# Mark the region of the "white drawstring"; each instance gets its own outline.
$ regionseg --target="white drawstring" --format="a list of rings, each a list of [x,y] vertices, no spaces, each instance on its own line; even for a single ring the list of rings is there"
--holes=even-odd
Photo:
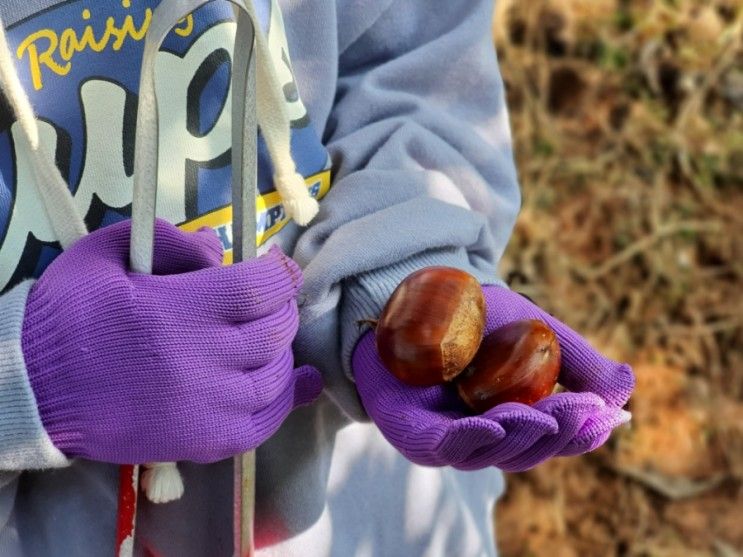
[[[63,250],[88,233],[82,216],[78,213],[74,203],[74,199],[52,156],[40,142],[38,125],[32,107],[19,79],[8,43],[2,20],[0,20],[0,86],[17,119],[31,158],[31,164],[37,187],[41,195],[45,210]]]
[[[257,93],[256,98],[259,125],[270,154],[274,169],[274,185],[282,200],[287,216],[303,226],[309,223],[319,210],[318,202],[310,195],[303,178],[297,171],[291,152],[291,133],[290,122],[284,98],[283,89],[277,75],[266,40],[255,12],[252,0],[246,0],[245,4],[254,25],[257,55],[256,84]]]
[[[32,148],[36,149],[39,141],[38,130],[33,111],[16,73],[6,35],[4,29],[4,25],[0,25],[0,75],[2,79],[0,83],[3,87],[3,91],[9,103],[14,110],[19,123],[29,139],[30,144]]]

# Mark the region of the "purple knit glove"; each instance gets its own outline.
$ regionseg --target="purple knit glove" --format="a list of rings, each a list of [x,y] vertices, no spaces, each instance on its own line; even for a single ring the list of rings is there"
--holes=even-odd
[[[22,346],[30,380],[44,427],[54,443],[65,455],[115,463],[192,460],[198,462],[213,462],[256,447],[275,432],[295,406],[312,402],[322,390],[320,373],[308,366],[294,370],[291,344],[298,328],[298,312],[295,297],[302,283],[300,268],[276,247],[260,258],[222,268],[222,246],[210,229],[188,234],[161,220],[156,223],[153,275],[136,274],[128,269],[130,220],[100,229],[77,242],[53,262],[30,290],[22,334]]]
[[[373,331],[364,335],[355,348],[352,365],[358,391],[364,407],[388,441],[410,460],[419,464],[433,466],[449,465],[466,470],[495,466],[507,471],[524,471],[553,456],[575,455],[593,450],[605,442],[613,429],[629,420],[630,415],[621,408],[628,400],[634,385],[634,375],[628,364],[618,364],[598,354],[582,337],[517,293],[497,286],[484,286],[487,311],[486,334],[510,322],[525,319],[541,319],[557,333],[562,353],[562,365],[559,382],[572,391],[552,395],[531,406],[518,403],[499,404],[484,414],[473,416],[461,402],[452,386],[412,387],[397,380],[384,366],[377,353]]]

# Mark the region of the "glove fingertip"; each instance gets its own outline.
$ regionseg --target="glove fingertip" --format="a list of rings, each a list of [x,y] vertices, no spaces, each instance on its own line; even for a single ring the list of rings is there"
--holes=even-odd
[[[556,434],[559,429],[559,425],[555,417],[550,414],[520,403],[505,403],[494,407],[482,416],[497,421],[505,431],[518,431],[527,426],[531,428],[535,426],[541,431],[543,435]]]
[[[559,452],[559,456],[572,456],[592,451],[604,444],[608,439],[614,429],[630,421],[632,417],[630,413],[621,409],[610,409],[603,415],[590,420],[562,451]]]
[[[574,440],[559,452],[556,456],[576,456],[590,452],[602,446],[608,439],[611,434],[611,431],[606,431],[595,437],[585,437],[580,439]]]
[[[575,413],[575,411],[585,411],[596,410],[607,407],[603,398],[596,394],[591,392],[564,392],[552,395],[537,402],[533,407],[534,409],[551,415],[569,413]]]
[[[636,381],[635,375],[631,366],[627,363],[623,363],[618,366],[613,382],[614,386],[611,393],[606,397],[609,404],[620,407],[624,406],[628,401],[634,389]]]
[[[211,227],[207,226],[203,226],[196,231],[196,233],[206,246],[219,253],[220,257],[223,255],[223,246],[222,241],[216,231]]]
[[[631,421],[632,417],[632,413],[624,410],[620,410],[619,416],[620,416],[618,425],[622,425],[627,423]]]
[[[294,407],[310,404],[318,398],[322,391],[324,386],[323,378],[317,369],[309,365],[298,367],[294,372],[296,375],[294,390]]]
[[[274,276],[277,282],[276,285],[282,284],[281,288],[294,295],[303,287],[303,274],[299,265],[291,257],[287,256],[279,246],[274,244],[262,255],[255,260],[251,262],[254,267],[267,275]]]
[[[635,377],[631,366],[626,363],[620,363],[606,358],[592,349],[581,348],[582,339],[571,347],[572,353],[568,356],[567,347],[563,354],[563,368],[560,373],[560,382],[570,390],[577,392],[592,392],[602,397],[609,405],[619,407],[624,406],[629,399],[635,385]]]

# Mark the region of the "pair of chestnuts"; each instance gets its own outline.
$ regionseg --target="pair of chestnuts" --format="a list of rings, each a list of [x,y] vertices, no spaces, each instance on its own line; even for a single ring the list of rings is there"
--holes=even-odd
[[[560,349],[554,332],[543,322],[536,320],[515,321],[499,328],[483,337],[485,325],[485,302],[481,285],[472,275],[458,269],[446,267],[428,267],[413,273],[400,283],[386,304],[376,325],[376,346],[382,362],[403,383],[422,387],[447,383],[454,384],[461,399],[471,410],[481,413],[502,402],[519,402],[530,405],[552,393],[557,381],[560,365]]]

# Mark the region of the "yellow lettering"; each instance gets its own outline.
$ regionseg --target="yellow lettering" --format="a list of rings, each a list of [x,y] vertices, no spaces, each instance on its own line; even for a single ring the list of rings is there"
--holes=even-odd
[[[118,51],[122,46],[124,42],[127,37],[127,33],[123,26],[122,28],[117,28],[113,17],[109,17],[107,20],[106,34],[106,38],[112,35],[116,37],[112,47],[114,51]],[[127,16],[125,19],[125,24],[126,26],[127,20],[131,20],[131,16]]]
[[[191,13],[177,23],[184,23],[183,27],[175,27],[174,30],[176,34],[182,37],[186,37],[190,35],[193,30],[193,17]]]
[[[102,52],[109,44],[111,37],[115,37],[112,47],[114,51],[119,51],[128,37],[138,42],[144,38],[152,18],[152,10],[147,8],[141,26],[137,27],[132,16],[128,14],[119,27],[113,17],[107,17],[104,33],[97,39],[92,25],[86,25],[80,37],[73,28],[64,29],[59,35],[52,29],[42,29],[26,37],[17,48],[16,55],[21,61],[27,53],[33,85],[36,90],[43,88],[43,80],[42,71],[44,66],[59,76],[67,75],[71,68],[71,61],[75,54],[90,50],[94,52]],[[187,35],[194,29],[191,15],[179,21],[186,23],[179,34]],[[41,39],[48,41],[47,49],[40,53],[38,43]],[[82,19],[88,21],[91,17],[90,10],[86,8],[82,12]],[[130,8],[130,0],[122,0],[123,8]],[[54,59],[55,54],[67,63],[61,64]]]
[[[134,41],[139,41],[143,39],[149,26],[151,21],[152,11],[148,8],[145,12],[145,17],[143,22],[139,29],[136,28],[134,21],[131,15],[127,15],[121,27],[115,31],[117,38],[113,45],[113,50],[119,50],[127,36],[131,37]],[[111,26],[112,32],[116,27]]]
[[[106,31],[99,41],[96,41],[93,29],[90,25],[86,26],[79,43],[78,48],[78,52],[83,52],[87,47],[96,52],[100,52],[104,50],[109,40],[110,34],[111,34],[108,27],[108,20],[107,21],[107,26]],[[112,20],[114,18],[109,18],[107,19]]]
[[[67,74],[70,70],[71,66],[70,61],[63,65],[58,64],[53,57],[58,45],[58,38],[55,32],[49,29],[42,29],[30,35],[23,40],[18,47],[16,53],[17,58],[22,60],[26,52],[28,52],[30,73],[31,73],[33,85],[36,90],[40,90],[43,86],[42,77],[42,65],[48,68],[58,75],[63,76]],[[37,49],[36,40],[45,39],[49,42],[47,49],[40,54]]]
[[[69,62],[78,48],[79,48],[76,34],[73,29],[68,28],[63,31],[59,40],[59,53],[61,58]]]
[[[130,33],[131,37],[136,41],[139,41],[143,39],[150,25],[152,16],[152,10],[148,8],[145,12],[145,17],[143,22],[139,30],[137,30],[132,26]]]

